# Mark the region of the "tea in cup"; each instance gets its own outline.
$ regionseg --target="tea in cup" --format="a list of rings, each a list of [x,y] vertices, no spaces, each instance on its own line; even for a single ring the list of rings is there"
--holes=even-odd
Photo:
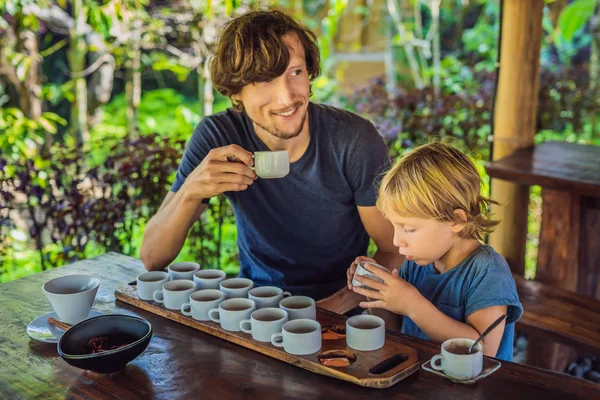
[[[61,321],[66,323],[72,325],[87,319],[99,287],[100,281],[96,278],[86,275],[68,275],[47,281],[42,287],[43,292],[45,293],[49,302]]]
[[[250,168],[253,169],[258,177],[265,179],[272,178],[282,178],[289,174],[290,169],[289,152],[287,151],[258,151],[253,154],[254,162],[254,166]]]
[[[442,343],[441,348],[441,354],[435,355],[431,360],[431,368],[438,370],[451,377],[462,380],[474,378],[480,374],[482,370],[483,358],[482,343],[477,344],[473,349],[473,353],[469,354],[469,348],[475,341],[471,339],[461,338],[449,339]]]
[[[253,339],[262,342],[270,342],[273,334],[281,332],[283,324],[288,321],[288,315],[284,310],[277,308],[261,308],[263,309],[258,309],[252,313],[250,319],[245,319],[240,322],[240,329],[244,332],[252,335]]]
[[[385,322],[382,318],[372,315],[357,315],[349,318],[346,322],[346,340],[348,347],[356,350],[365,351],[371,351],[381,348],[385,343]]]
[[[274,346],[281,347],[288,353],[298,355],[306,355],[315,353],[319,351],[322,343],[321,332],[321,326],[317,321],[308,319],[296,319],[298,320],[288,321],[282,327],[282,332],[273,334],[271,338],[271,342]]]
[[[198,290],[205,289],[219,289],[220,282],[226,278],[226,275],[224,271],[216,269],[206,269],[202,270],[199,270],[193,274],[193,279]]]
[[[167,282],[163,284],[163,288],[154,292],[153,296],[153,300],[158,303],[164,304],[165,308],[172,310],[180,310],[182,305],[189,300],[190,295],[196,290],[194,282],[186,279],[180,279]]]
[[[242,298],[233,298],[222,301],[217,308],[211,309],[208,314],[212,321],[220,324],[222,328],[228,331],[241,331],[240,324],[242,320],[250,318],[251,314],[256,308],[254,302],[248,299]]]
[[[250,290],[248,294],[248,298],[254,301],[258,309],[270,307],[278,307],[280,301],[285,297],[290,297],[291,293],[284,291],[280,288],[272,286],[265,286],[261,287],[257,287]]]
[[[170,265],[167,269],[169,274],[170,280],[176,280],[183,279],[192,280],[195,272],[199,270],[200,266],[198,263],[192,262],[179,262]]]
[[[282,299],[279,304],[279,307],[287,312],[289,320],[302,319],[309,319],[316,320],[316,305],[314,299],[307,296],[292,296]]]
[[[164,271],[153,271],[149,272],[143,273],[137,277],[137,281],[136,288],[137,286],[138,297],[143,300],[153,300],[153,293],[158,290],[162,288],[163,284],[169,281],[169,274]]]
[[[183,303],[180,310],[185,315],[200,321],[209,321],[210,319],[208,313],[211,309],[216,308],[224,298],[224,294],[220,291],[215,289],[204,289],[193,292],[190,296],[189,302]]]
[[[252,280],[244,278],[231,278],[229,279],[225,279],[219,283],[220,289],[225,295],[226,299],[233,298],[248,298],[248,292],[253,288],[254,284]]]

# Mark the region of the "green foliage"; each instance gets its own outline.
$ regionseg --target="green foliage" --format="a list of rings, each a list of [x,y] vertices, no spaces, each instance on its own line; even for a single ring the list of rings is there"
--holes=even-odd
[[[14,157],[34,157],[37,153],[38,148],[44,144],[46,133],[55,134],[57,130],[57,125],[66,125],[67,121],[52,112],[46,112],[36,121],[27,118],[22,111],[16,108],[0,108],[0,141],[0,153],[12,155]]]
[[[580,31],[593,15],[596,7],[600,3],[599,0],[575,0],[566,6],[562,11],[559,18],[558,24],[562,37],[567,41],[571,41],[576,33]]]
[[[188,86],[196,89],[195,73],[211,50],[211,42],[176,53],[167,48],[202,38],[241,10],[257,8],[259,1],[184,1],[151,9],[149,0],[88,1],[84,1],[85,22],[101,37],[116,65],[116,90],[109,103],[100,107],[90,128],[90,139],[81,158],[73,163],[65,156],[72,151],[70,137],[63,144],[60,128],[68,123],[57,115],[65,101],[74,102],[74,82],[69,75],[42,85],[43,108],[51,110],[35,121],[28,119],[0,84],[0,245],[0,281],[16,278],[83,257],[93,257],[111,249],[138,257],[145,225],[164,197],[182,152],[182,146],[200,120],[202,105],[188,94]],[[375,122],[388,143],[392,156],[400,155],[433,134],[452,135],[467,143],[487,186],[490,182],[482,167],[489,156],[490,117],[497,55],[499,3],[480,0],[467,2],[456,0],[442,2],[442,21],[447,28],[443,35],[451,35],[460,28],[451,52],[442,48],[440,97],[429,86],[419,92],[403,87],[391,97],[380,80],[348,99],[340,98],[333,56],[341,16],[357,14],[367,15],[374,10],[345,0],[318,0],[309,2],[287,2],[301,22],[317,32],[324,72],[312,85],[314,102],[341,102],[349,110],[364,114]],[[548,15],[544,15],[542,49],[543,73],[540,82],[540,104],[535,141],[558,140],[600,144],[598,115],[600,93],[587,85],[587,72],[570,66],[591,42],[590,28],[594,9],[600,0],[574,0],[565,7],[555,28]],[[239,267],[236,242],[237,235],[234,215],[223,197],[213,198],[198,224],[194,225],[177,260],[197,260],[207,267],[217,267],[235,275]],[[3,32],[11,26],[19,34],[31,32],[38,34],[42,58],[68,51],[69,34],[54,42],[57,32],[41,33],[46,27],[33,15],[23,13],[24,6],[35,4],[45,8],[57,3],[66,10],[67,1],[27,0],[0,0],[0,62],[13,66],[21,83],[30,75],[34,59]],[[149,90],[144,86],[136,120],[140,139],[133,139],[127,129],[127,108],[131,106],[122,91],[120,78],[129,76],[134,55],[140,49],[144,85],[155,76],[161,89]],[[529,277],[534,273],[540,215],[540,189],[534,186],[531,192],[526,270]],[[433,24],[430,3],[421,1],[420,9],[425,37]],[[46,160],[37,155],[48,134],[60,143]],[[408,11],[403,21],[409,32],[403,40],[411,39],[415,25]],[[216,95],[214,113],[229,107],[228,99]],[[421,72],[426,82],[432,80],[434,70],[426,62]],[[81,203],[87,206],[85,213],[76,210]],[[41,216],[31,212],[36,209],[44,211]],[[18,224],[10,215],[19,214]],[[372,242],[368,253],[373,254],[375,248]],[[95,53],[98,49],[92,45],[88,50]],[[20,186],[19,181],[27,181],[28,185]]]

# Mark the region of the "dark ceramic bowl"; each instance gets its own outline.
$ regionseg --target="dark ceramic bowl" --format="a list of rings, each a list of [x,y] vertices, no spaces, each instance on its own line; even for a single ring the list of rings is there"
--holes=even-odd
[[[122,368],[145,350],[150,341],[152,334],[152,326],[144,319],[132,316],[114,314],[112,315],[103,315],[85,320],[75,325],[64,333],[58,343],[58,353],[68,364],[83,369],[101,373],[107,373],[114,372]],[[90,354],[86,344],[91,337],[106,336],[111,344],[119,345],[125,343],[130,343],[125,346],[116,349]]]

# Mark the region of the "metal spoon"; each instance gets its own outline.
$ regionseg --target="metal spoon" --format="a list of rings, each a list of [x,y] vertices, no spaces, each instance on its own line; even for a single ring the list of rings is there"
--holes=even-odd
[[[491,324],[490,325],[479,337],[469,348],[469,350],[467,354],[471,354],[474,347],[488,334],[507,317],[507,314],[504,314],[501,316]]]

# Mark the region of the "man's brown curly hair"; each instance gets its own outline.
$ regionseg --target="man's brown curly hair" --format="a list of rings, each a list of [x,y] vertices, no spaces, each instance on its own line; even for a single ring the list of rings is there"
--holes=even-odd
[[[220,32],[214,57],[210,63],[211,78],[216,89],[222,94],[230,98],[235,111],[244,111],[243,104],[232,99],[231,96],[239,93],[245,85],[272,80],[282,75],[288,67],[290,59],[290,52],[283,38],[286,34],[295,33],[300,41],[304,49],[307,71],[311,81],[320,74],[320,56],[315,34],[300,25],[289,16],[279,11],[258,11],[247,13],[228,22]]]

